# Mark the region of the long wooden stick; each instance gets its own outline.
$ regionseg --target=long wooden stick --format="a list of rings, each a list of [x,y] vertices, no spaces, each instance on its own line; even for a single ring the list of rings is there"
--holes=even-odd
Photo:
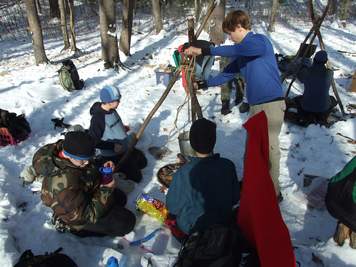
[[[313,35],[310,41],[309,46],[305,50],[302,56],[301,62],[303,60],[309,51],[310,47],[317,35],[317,33],[319,30],[323,21],[326,16],[330,6],[331,0],[328,0],[328,2],[324,10],[322,15],[317,22],[318,23],[313,24],[313,25],[308,35],[303,42],[304,45],[310,36],[312,32],[313,34]],[[296,77],[294,77],[290,83],[290,84],[285,95],[285,98],[287,98],[289,94],[292,85],[296,79]],[[302,66],[301,64],[297,69],[297,73],[299,72]],[[282,83],[284,81],[285,77],[282,79]],[[294,60],[294,61],[297,60],[297,56]],[[299,50],[297,54],[298,56],[299,52]]]
[[[141,137],[142,136],[145,129],[155,113],[159,108],[162,104],[168,95],[170,91],[179,77],[181,70],[181,68],[177,68],[173,75],[173,76],[159,100],[145,119],[142,125],[136,135],[136,138],[131,139],[131,141],[128,145],[128,149],[124,155],[120,160],[118,164],[118,166],[122,165],[128,158],[129,157],[138,141]],[[216,4],[215,0],[213,0],[210,5],[208,12],[202,24],[197,32],[196,37],[197,38],[198,38],[202,30],[205,26],[216,5]]]
[[[198,29],[196,33],[196,38],[198,38],[205,26],[207,22],[215,8],[217,4],[218,3],[214,0],[211,1],[209,6],[205,17],[202,23]]]

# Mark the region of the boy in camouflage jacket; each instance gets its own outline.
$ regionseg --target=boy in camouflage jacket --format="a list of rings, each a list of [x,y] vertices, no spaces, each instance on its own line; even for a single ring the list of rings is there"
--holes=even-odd
[[[101,184],[101,174],[94,165],[89,160],[94,154],[94,146],[91,138],[86,132],[70,132],[65,135],[65,140],[60,140],[53,144],[45,145],[36,152],[33,158],[33,165],[36,175],[43,175],[43,181],[41,194],[41,198],[44,204],[53,210],[54,221],[57,230],[67,230],[80,236],[97,235],[123,236],[132,230],[135,224],[135,216],[128,210],[123,207],[126,202],[126,196],[122,192],[115,188],[115,180],[105,185]],[[108,162],[104,164],[113,168],[113,162]]]

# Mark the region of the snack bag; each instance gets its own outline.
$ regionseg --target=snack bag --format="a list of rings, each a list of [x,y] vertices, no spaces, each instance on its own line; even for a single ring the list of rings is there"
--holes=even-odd
[[[147,194],[143,193],[137,198],[136,203],[136,207],[137,209],[158,220],[163,223],[168,215],[168,211],[163,202],[157,199],[152,198]]]

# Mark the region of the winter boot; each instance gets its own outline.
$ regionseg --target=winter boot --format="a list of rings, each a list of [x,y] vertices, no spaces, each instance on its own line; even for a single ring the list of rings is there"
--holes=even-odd
[[[333,237],[334,241],[340,246],[341,246],[345,243],[343,242],[350,237],[350,232],[351,232],[349,228],[345,225],[340,222],[338,222],[335,233]],[[350,244],[351,246],[351,242],[350,240]],[[356,239],[356,236],[355,237]]]
[[[249,104],[245,102],[244,102],[240,105],[239,109],[240,113],[244,113],[249,112],[250,108]]]
[[[352,231],[350,235],[350,247],[354,249],[356,249],[356,232],[354,232]]]
[[[231,113],[231,111],[229,107],[229,102],[228,100],[225,100],[223,101],[222,102],[221,114],[223,115],[226,115],[230,113]]]

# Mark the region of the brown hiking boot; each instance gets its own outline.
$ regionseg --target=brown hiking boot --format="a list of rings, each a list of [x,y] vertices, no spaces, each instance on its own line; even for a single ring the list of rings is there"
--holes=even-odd
[[[340,222],[339,222],[336,228],[335,234],[334,234],[333,238],[336,243],[340,246],[341,246],[345,243],[343,242],[350,237],[350,234],[351,230],[345,225]],[[351,246],[351,241],[350,244]],[[356,236],[355,237],[356,239]]]
[[[350,246],[351,248],[356,249],[356,232],[351,232],[350,237]]]

